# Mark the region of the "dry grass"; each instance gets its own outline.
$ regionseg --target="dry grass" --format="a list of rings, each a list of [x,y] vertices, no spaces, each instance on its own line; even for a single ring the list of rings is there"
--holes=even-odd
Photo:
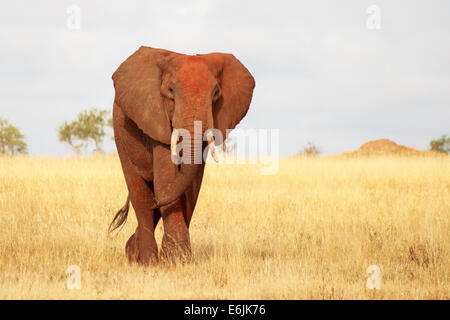
[[[178,298],[271,299],[449,299],[450,203],[450,161],[448,157],[430,158],[385,157],[352,159],[319,159],[298,158],[281,160],[279,174],[271,176],[261,176],[256,165],[208,165],[199,201],[191,227],[191,238],[194,256],[193,263],[181,266],[160,265],[146,269],[128,265],[124,253],[124,245],[136,226],[134,212],[124,228],[117,236],[108,237],[106,229],[113,215],[126,199],[126,190],[118,159],[114,156],[98,156],[90,158],[53,159],[49,158],[0,158],[0,299],[80,298],[121,299],[125,298],[164,299]],[[366,290],[367,266],[377,264],[382,270],[381,290]],[[66,286],[68,265],[79,265],[82,273],[82,289],[69,291]],[[158,242],[163,231],[158,227]]]

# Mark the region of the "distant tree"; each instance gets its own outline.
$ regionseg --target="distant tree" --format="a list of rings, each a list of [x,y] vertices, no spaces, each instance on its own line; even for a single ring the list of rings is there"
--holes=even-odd
[[[444,153],[449,154],[450,152],[450,137],[447,137],[447,135],[442,135],[441,138],[433,140],[430,143],[430,150]]]
[[[102,152],[101,145],[106,134],[105,131],[105,126],[108,125],[109,120],[106,119],[108,112],[107,110],[101,110],[94,108],[90,110],[85,110],[79,113],[76,120],[69,122],[64,122],[58,129],[58,136],[60,141],[67,143],[74,149],[77,154],[80,154],[82,150],[87,148],[91,142],[94,144],[96,152]]]
[[[303,147],[302,151],[299,152],[299,154],[307,156],[319,156],[321,152],[319,148],[312,143],[311,142],[307,142],[309,143],[304,147]]]
[[[27,145],[24,140],[24,136],[17,127],[10,124],[8,120],[0,118],[0,154],[3,155],[8,154],[6,155],[27,154]]]
[[[113,129],[113,121],[112,117],[110,117],[107,122],[107,125],[111,128]]]
[[[110,127],[111,130],[115,129],[114,128],[113,122],[113,118],[111,116],[107,121],[107,126]],[[110,136],[111,139],[114,140],[114,135],[113,132]]]
[[[79,138],[78,133],[77,135],[78,125],[79,124],[74,121],[69,123],[66,120],[58,129],[58,137],[61,142],[64,142],[69,144],[74,150],[76,154],[80,154],[83,147],[85,147],[85,142]]]

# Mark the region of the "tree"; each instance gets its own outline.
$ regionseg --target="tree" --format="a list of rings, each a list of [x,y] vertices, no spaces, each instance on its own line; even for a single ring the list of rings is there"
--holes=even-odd
[[[442,135],[441,138],[433,140],[430,143],[430,150],[444,153],[449,154],[450,150],[450,137],[447,137],[447,135]]]
[[[107,121],[107,126],[112,130],[114,129],[113,120],[113,119],[111,116]],[[114,134],[113,132],[110,136],[111,140],[114,140]]]
[[[24,136],[17,127],[10,124],[8,120],[0,118],[0,154],[3,155],[8,154],[6,155],[27,154],[27,145],[24,140]]]
[[[105,127],[110,122],[105,118],[109,112],[106,110],[101,110],[94,108],[90,110],[85,110],[79,113],[76,120],[69,122],[64,122],[58,129],[59,140],[69,144],[74,149],[77,154],[80,154],[82,150],[87,148],[92,141],[95,147],[95,151],[102,152],[101,145],[105,136]]]
[[[69,144],[75,151],[76,155],[81,153],[81,148],[85,146],[84,145],[83,141],[80,141],[80,140],[77,133],[78,128],[78,124],[74,121],[70,123],[69,124],[66,120],[63,125],[61,125],[58,129],[58,137],[61,142],[65,142]]]
[[[112,130],[114,126],[113,125],[113,121],[112,117],[110,117],[107,122],[107,126],[109,126]]]
[[[303,149],[299,154],[306,156],[313,156],[311,157],[319,156],[321,152],[319,148],[312,143],[310,142],[308,142],[307,146],[303,147]]]

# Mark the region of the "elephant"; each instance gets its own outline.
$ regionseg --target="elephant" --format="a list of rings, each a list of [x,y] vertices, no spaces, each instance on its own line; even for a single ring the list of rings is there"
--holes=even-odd
[[[125,250],[128,260],[143,265],[153,264],[161,260],[178,261],[189,261],[191,257],[189,226],[198,197],[205,167],[205,159],[194,156],[205,150],[215,156],[215,146],[220,144],[217,133],[224,139],[246,114],[250,105],[255,85],[254,78],[244,65],[232,54],[216,53],[189,55],[151,47],[142,46],[119,66],[112,76],[115,90],[113,109],[114,138],[128,191],[128,196],[124,206],[116,214],[109,227],[110,232],[121,226],[127,219],[130,201],[134,209],[138,224],[135,232],[126,243]],[[154,233],[156,226],[162,217],[164,232],[159,255]],[[194,139],[188,139],[178,133],[182,130]],[[177,154],[182,156],[182,161],[173,161]]]

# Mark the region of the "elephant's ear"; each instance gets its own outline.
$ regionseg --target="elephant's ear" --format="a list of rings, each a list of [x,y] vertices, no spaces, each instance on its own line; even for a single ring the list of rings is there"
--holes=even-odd
[[[124,112],[131,119],[132,119],[141,130],[152,138],[166,144],[170,144],[171,131],[170,122],[165,111],[163,104],[163,98],[160,92],[162,72],[159,66],[176,53],[170,51],[141,46],[138,50],[122,63],[112,76],[116,93],[115,98],[115,102]]]
[[[215,102],[213,114],[214,122],[214,127],[222,132],[223,139],[226,139],[226,129],[235,129],[235,127],[247,113],[251,102],[255,81],[253,77],[244,65],[236,58],[232,54],[216,53],[206,54],[201,56],[213,62],[217,66],[219,83],[221,91],[221,97]]]

